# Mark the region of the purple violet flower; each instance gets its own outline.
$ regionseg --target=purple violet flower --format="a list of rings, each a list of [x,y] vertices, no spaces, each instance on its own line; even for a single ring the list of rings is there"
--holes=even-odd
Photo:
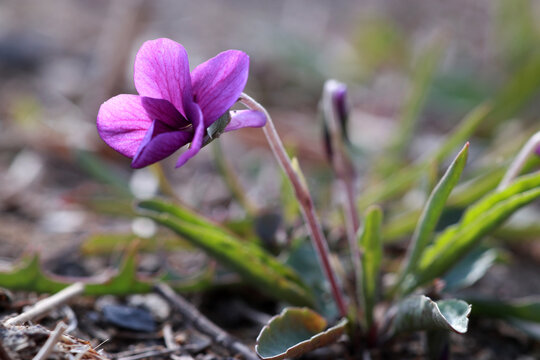
[[[249,70],[249,57],[243,52],[236,50],[228,50],[199,65],[190,73],[187,53],[182,45],[165,38],[145,42],[137,54],[134,67],[134,80],[138,95],[121,94],[110,99],[101,105],[97,118],[97,126],[100,136],[107,144],[120,153],[132,159],[132,168],[141,168],[162,160],[190,142],[189,148],[180,155],[175,167],[182,166],[201,149],[205,135],[213,123],[228,112],[238,99],[246,84]],[[230,121],[222,132],[230,131],[246,127],[263,127],[267,121],[263,113],[255,111],[232,111]]]

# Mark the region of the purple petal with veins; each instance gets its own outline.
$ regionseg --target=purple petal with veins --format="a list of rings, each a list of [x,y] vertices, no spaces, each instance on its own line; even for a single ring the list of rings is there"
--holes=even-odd
[[[249,58],[245,53],[235,50],[230,50],[221,53],[196,67],[191,74],[194,97],[201,109],[206,127],[210,125],[231,108],[238,99],[246,84],[248,76],[249,66]]]
[[[153,122],[142,103],[142,97],[135,95],[119,95],[110,99],[101,105],[97,118],[97,123],[98,133],[105,142],[114,149],[124,155],[132,158],[135,154],[141,142]]]
[[[179,112],[185,116],[184,106],[185,102],[191,100],[192,95],[191,82],[187,52],[182,45],[169,39],[163,38],[145,42],[140,49],[136,57],[134,69],[134,80],[136,89],[140,95],[154,98],[158,98],[167,100],[173,104]]]

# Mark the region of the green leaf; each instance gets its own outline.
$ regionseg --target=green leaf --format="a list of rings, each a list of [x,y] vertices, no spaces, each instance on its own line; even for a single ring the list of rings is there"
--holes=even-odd
[[[460,209],[464,208],[477,201],[496,188],[506,171],[508,163],[494,165],[491,169],[482,170],[480,174],[472,179],[456,186],[447,200],[447,207]],[[421,209],[415,209],[407,212],[402,212],[395,216],[390,216],[387,221],[383,226],[383,238],[385,242],[393,242],[412,233],[419,218],[421,213]],[[524,173],[538,166],[538,162],[534,157],[525,165]],[[502,236],[517,235],[514,237],[521,237],[515,231],[522,232],[518,229],[513,227],[512,231],[502,232]],[[534,227],[531,232],[534,233]]]
[[[530,181],[519,179],[511,188],[507,188],[503,192],[512,191],[516,192],[526,190],[521,193],[517,193],[512,196],[501,196],[499,191],[489,196],[479,203],[479,207],[473,206],[468,214],[477,213],[475,218],[468,216],[465,225],[461,223],[450,227],[437,238],[432,246],[426,249],[420,261],[415,281],[409,285],[408,291],[412,291],[414,287],[426,283],[450,270],[454,265],[478,244],[482,237],[493,230],[519,209],[540,197],[540,186],[531,186],[533,189],[527,190],[519,185],[526,183],[532,185]],[[492,205],[489,209],[485,207],[488,203]],[[480,207],[485,212],[477,212]],[[535,176],[540,179],[540,173]],[[500,201],[493,201],[492,197]]]
[[[285,263],[298,273],[304,282],[311,290],[314,295],[315,301],[315,310],[327,318],[336,318],[339,314],[335,302],[332,297],[330,286],[322,270],[315,250],[309,239],[303,238],[293,244],[288,257]]]
[[[0,286],[12,290],[31,290],[40,293],[56,293],[70,284],[57,279],[55,279],[42,271],[40,267],[39,254],[33,254],[35,255],[24,256],[14,268],[11,272],[0,272]]]
[[[414,295],[403,300],[398,304],[395,316],[392,320],[390,335],[396,334],[404,332],[445,329],[461,334],[467,332],[468,322],[468,317],[472,307],[463,301],[455,299],[447,300],[443,300],[435,302],[425,295]]]
[[[465,226],[475,221],[484,214],[491,209],[498,203],[500,203],[508,199],[517,194],[523,193],[529,190],[540,187],[540,173],[536,173],[534,174],[526,175],[519,178],[502,191],[497,191],[474,204],[471,208],[466,211],[461,222],[461,226]]]
[[[404,279],[410,274],[415,272],[418,263],[425,249],[430,243],[434,231],[445,206],[445,204],[452,190],[458,182],[467,160],[469,144],[467,143],[456,157],[429,197],[421,215],[413,236],[405,264],[396,284],[396,288],[400,286]]]
[[[133,247],[125,256],[120,269],[116,272],[107,270],[104,274],[94,277],[85,278],[60,276],[48,273],[40,268],[39,255],[23,256],[11,271],[0,271],[0,287],[17,290],[31,291],[41,293],[55,293],[75,282],[82,281],[85,285],[85,295],[102,295],[106,294],[123,295],[151,292],[154,281],[165,280],[178,292],[187,292],[202,291],[214,285],[212,273],[206,272],[201,275],[185,279],[176,278],[172,282],[170,273],[161,274],[154,278],[140,279],[136,273],[136,255]]]
[[[478,248],[471,252],[448,272],[444,277],[445,291],[455,290],[469,286],[473,284],[485,275],[487,271],[494,263],[497,257],[497,250],[490,248]]]
[[[471,298],[467,300],[475,307],[475,315],[503,319],[509,319],[513,318],[530,322],[540,323],[540,296],[534,296],[515,300],[503,301],[492,299]]]
[[[321,316],[312,310],[305,308],[286,308],[278,315],[272,318],[269,322],[261,331],[257,339],[257,343],[255,349],[258,355],[265,360],[277,360],[296,357],[323,346],[327,345],[336,341],[345,331],[348,321],[344,319],[334,326],[324,331],[327,325],[326,320]]]
[[[85,294],[90,295],[103,295],[107,294],[118,295],[123,295],[137,293],[147,293],[153,290],[153,282],[149,280],[142,280],[138,278],[136,270],[137,270],[136,254],[134,249],[128,252],[122,263],[117,275],[101,283],[90,283],[85,286]]]
[[[381,233],[382,211],[379,207],[371,206],[367,211],[362,229],[359,233],[359,246],[363,249],[362,262],[362,275],[358,274],[357,277],[362,279],[362,296],[364,307],[364,311],[368,328],[370,328],[373,322],[373,309],[376,302],[378,278],[379,280],[380,265],[382,257],[382,242]]]
[[[168,204],[157,200],[152,202],[152,208],[146,201],[140,204],[142,216],[146,216],[167,227],[229,268],[236,272],[246,281],[256,287],[262,292],[279,300],[284,300],[297,305],[313,305],[313,299],[309,291],[298,275],[290,268],[282,264],[258,246],[252,243],[244,242],[233,234],[213,224],[209,224],[202,218],[189,213],[185,216],[185,211],[172,204]]]

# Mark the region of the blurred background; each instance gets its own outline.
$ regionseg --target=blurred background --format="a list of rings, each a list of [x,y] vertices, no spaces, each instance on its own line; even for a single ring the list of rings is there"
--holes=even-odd
[[[229,189],[217,169],[211,146],[177,171],[169,158],[160,169],[130,170],[130,160],[115,153],[100,140],[94,123],[100,104],[118,93],[135,93],[132,75],[134,56],[144,41],[165,36],[185,45],[192,67],[226,49],[240,49],[251,55],[250,75],[246,91],[269,109],[288,148],[297,155],[321,207],[328,205],[331,176],[324,154],[317,110],[324,80],[332,77],[348,84],[351,109],[348,133],[355,148],[358,172],[362,177],[375,165],[370,159],[385,159],[385,151],[395,145],[402,150],[404,163],[427,156],[448,132],[474,107],[488,100],[494,108],[472,139],[471,162],[480,161],[485,149],[497,150],[491,161],[507,160],[538,126],[540,75],[540,2],[524,0],[429,1],[425,0],[330,1],[316,0],[259,1],[93,0],[2,0],[0,6],[0,255],[6,258],[17,257],[30,246],[46,253],[77,243],[94,232],[134,230],[140,234],[153,234],[152,225],[109,216],[130,211],[117,197],[128,192],[142,198],[157,192],[160,173],[168,178],[174,194],[185,203],[218,220],[243,216],[243,210],[231,197]],[[238,174],[248,198],[260,208],[273,209],[279,206],[281,176],[260,130],[250,128],[222,137],[218,149]]]

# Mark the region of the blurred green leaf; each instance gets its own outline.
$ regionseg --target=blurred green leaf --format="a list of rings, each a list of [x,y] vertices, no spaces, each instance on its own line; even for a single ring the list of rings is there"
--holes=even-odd
[[[453,129],[450,135],[444,139],[443,143],[430,158],[430,162],[442,163],[452,152],[456,148],[465,142],[467,142],[481,123],[485,120],[491,109],[491,104],[486,103],[482,103],[469,112],[460,122],[455,129]]]
[[[494,263],[497,257],[497,250],[485,247],[475,249],[468,254],[445,275],[443,279],[445,284],[444,291],[451,291],[470,286],[484,276],[487,271]]]
[[[86,255],[96,255],[109,254],[113,252],[122,252],[129,248],[133,241],[138,241],[138,251],[154,252],[160,249],[170,251],[179,250],[194,249],[191,245],[184,241],[179,241],[178,237],[174,236],[168,237],[162,237],[140,238],[136,235],[131,233],[100,233],[91,235],[85,239],[81,246],[81,252]]]
[[[382,243],[381,234],[382,210],[378,207],[372,205],[367,211],[361,231],[358,234],[360,248],[363,249],[362,262],[362,274],[357,274],[357,277],[362,279],[362,296],[366,321],[368,328],[372,327],[373,321],[373,309],[377,299],[377,287],[379,279],[380,265],[382,257]]]
[[[375,16],[370,16],[363,20],[356,23],[358,25],[353,34],[352,42],[355,52],[351,65],[352,69],[358,72],[359,77],[364,77],[371,74],[379,68],[388,64],[403,65],[409,58],[409,47],[405,37],[402,32],[391,19]]]
[[[540,36],[537,26],[537,20],[535,17],[535,10],[530,0],[499,0],[496,7],[497,11],[495,31],[498,42],[498,46],[502,48],[502,55],[509,60],[511,64],[515,64],[521,61],[534,50],[536,50],[540,40]]]
[[[232,165],[224,155],[222,146],[220,142],[213,142],[212,146],[212,150],[214,158],[214,162],[224,181],[233,196],[244,209],[248,216],[254,216],[258,211],[257,207],[253,203],[247,196],[239,178]],[[208,131],[210,131],[209,127]]]
[[[131,197],[103,196],[101,195],[99,196],[95,196],[87,199],[83,199],[81,202],[85,207],[97,213],[110,215],[122,217],[134,217],[135,215],[132,204],[134,199]]]
[[[491,191],[495,189],[502,178],[506,170],[506,163],[496,165],[491,168],[481,170],[477,176],[456,186],[447,200],[447,207],[451,209],[460,209],[465,208],[483,197]],[[420,209],[409,210],[402,212],[395,216],[389,218],[387,222],[383,225],[383,238],[385,242],[392,242],[408,235],[412,233],[419,218],[421,213]],[[498,235],[500,231],[502,237],[512,235],[520,236],[519,234],[527,235],[527,230],[516,227],[506,227],[506,226],[497,231]],[[529,171],[538,166],[539,159],[531,158],[525,166],[522,173]],[[530,234],[538,233],[533,225],[529,230]]]
[[[429,197],[421,215],[412,238],[407,257],[402,270],[394,287],[397,289],[401,286],[403,280],[410,274],[415,272],[419,260],[432,239],[433,233],[445,206],[447,200],[452,190],[458,182],[467,160],[469,144],[467,143],[456,157]]]
[[[325,330],[327,323],[325,319],[315,312],[307,308],[285,308],[282,313],[272,318],[269,322],[261,331],[257,339],[257,343],[255,349],[258,355],[265,360],[277,360],[296,357],[320,347],[325,346],[334,342],[344,333],[348,323],[345,318],[335,326]]]
[[[135,250],[133,246],[126,254],[118,271],[107,270],[104,274],[94,277],[85,278],[60,276],[48,273],[41,268],[38,254],[22,257],[11,271],[0,271],[0,287],[15,290],[29,291],[41,293],[55,293],[72,284],[79,281],[85,283],[85,295],[126,295],[138,293],[147,293],[152,291],[153,283],[161,279],[166,279],[176,291],[185,292],[202,291],[213,285],[211,274],[207,273],[187,279],[176,279],[172,282],[170,274],[166,273],[157,275],[156,278],[140,278],[135,271],[137,267]]]
[[[391,243],[400,239],[412,233],[416,225],[421,214],[421,210],[419,209],[410,211],[402,211],[397,215],[392,217],[383,225],[382,230],[382,236],[385,243]]]
[[[398,304],[396,313],[392,321],[390,334],[396,334],[404,332],[427,330],[436,330],[443,329],[452,331],[461,334],[467,332],[468,322],[468,317],[472,308],[464,301],[455,299],[447,300],[443,300],[435,302],[425,295],[415,295],[406,298]]]
[[[406,151],[407,145],[411,142],[421,110],[424,106],[430,86],[442,53],[442,48],[440,40],[422,52],[414,68],[409,95],[402,109],[399,121],[399,127],[395,134],[397,134],[393,141],[391,148],[392,154],[397,158],[402,158]],[[392,166],[389,170],[395,170]]]
[[[482,316],[509,320],[512,318],[531,322],[540,323],[540,296],[534,296],[525,298],[513,300],[504,301],[493,299],[468,298],[468,301],[475,307],[475,316]]]
[[[155,198],[156,199],[152,199],[139,201],[136,206],[140,209],[143,209],[159,213],[166,213],[172,215],[176,218],[197,225],[214,228],[214,230],[218,230],[228,234],[232,234],[228,230],[221,226],[204,217],[199,215],[190,209],[180,204],[176,204],[172,202]]]
[[[55,293],[61,290],[70,284],[53,278],[42,271],[40,265],[39,257],[38,253],[33,255],[25,256],[22,257],[12,271],[0,272],[0,287],[6,288],[12,290],[34,291],[40,293]]]
[[[152,291],[153,283],[150,279],[141,280],[137,275],[137,269],[136,254],[133,248],[133,250],[128,251],[119,269],[117,274],[104,282],[95,284],[91,283],[86,284],[85,289],[85,294],[92,295],[103,295],[107,294],[118,295],[123,295],[137,293],[147,293]]]
[[[517,221],[514,223],[511,219],[509,223],[496,230],[494,233],[495,237],[503,239],[507,243],[513,243],[523,241],[532,241],[540,239],[540,224],[536,221]]]
[[[476,70],[461,67],[456,69],[446,68],[436,75],[430,90],[429,102],[432,107],[445,114],[450,116],[465,112],[481,103],[486,99],[491,98],[496,89],[483,78],[476,76]],[[463,140],[458,143],[463,143]]]
[[[188,241],[239,274],[242,278],[266,294],[280,300],[284,300],[294,304],[313,306],[313,299],[307,288],[298,275],[290,268],[280,263],[269,254],[255,244],[242,241],[233,234],[217,226],[190,212],[171,203],[166,203],[159,200],[152,200],[139,203],[141,215],[148,217],[169,228]]]
[[[131,195],[129,188],[128,180],[123,176],[114,168],[110,165],[105,163],[100,157],[89,151],[77,150],[75,153],[75,163],[77,164],[90,175],[97,180],[101,182],[112,186],[122,195],[130,197]]]
[[[517,179],[502,191],[497,191],[485,197],[476,203],[464,213],[461,223],[461,226],[465,226],[479,219],[484,214],[494,207],[497,204],[509,199],[517,194],[520,194],[532,189],[540,188],[540,173],[536,173],[534,174],[526,175]]]
[[[404,193],[412,187],[423,175],[425,171],[430,169],[430,165],[434,163],[438,164],[443,162],[457,146],[467,141],[477,128],[485,119],[492,105],[485,103],[476,107],[466,115],[452,132],[450,136],[444,140],[441,146],[428,159],[412,165],[403,168],[382,182],[377,182],[375,185],[365,189],[359,199],[358,204],[359,209],[365,209],[370,205],[391,199]],[[501,179],[505,170],[501,170],[502,174],[500,175]],[[497,185],[495,184],[488,190],[492,189]],[[490,181],[493,178],[489,177]]]
[[[362,191],[358,201],[358,206],[359,210],[364,210],[371,205],[389,200],[404,193],[412,187],[422,176],[422,171],[426,166],[422,164],[420,165],[411,165],[398,171],[393,175],[383,181],[379,181],[373,185],[368,187]]]
[[[539,323],[520,320],[514,319],[516,318],[512,318],[507,320],[510,324],[519,329],[532,338],[538,341],[540,341],[540,325]]]
[[[494,105],[489,115],[490,121],[486,124],[491,131],[501,122],[511,118],[524,106],[537,95],[540,90],[540,51],[532,54],[524,61],[516,67],[516,72],[510,78],[493,100]]]

